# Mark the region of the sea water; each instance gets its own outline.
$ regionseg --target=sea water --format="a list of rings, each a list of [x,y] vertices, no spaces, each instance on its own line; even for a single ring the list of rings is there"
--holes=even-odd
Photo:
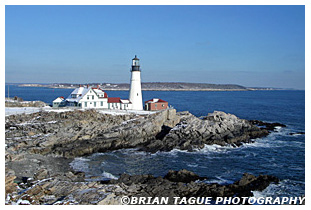
[[[192,152],[183,151],[175,149],[169,152],[158,152],[154,154],[138,151],[134,149],[125,149],[104,153],[98,153],[81,158],[77,158],[71,163],[72,169],[86,172],[87,179],[96,176],[100,179],[117,179],[122,173],[135,174],[151,174],[155,176],[163,176],[170,170],[186,169],[208,178],[207,182],[213,183],[228,184],[240,179],[244,172],[256,175],[265,174],[277,176],[281,180],[279,184],[272,184],[262,192],[255,192],[255,196],[269,196],[273,197],[284,196],[302,196],[305,192],[305,135],[290,135],[290,133],[305,131],[305,91],[284,90],[280,91],[274,91],[223,91],[209,92],[201,91],[197,92],[187,91],[143,91],[143,100],[154,98],[160,98],[167,101],[178,111],[188,111],[199,117],[207,114],[215,110],[231,113],[241,118],[283,123],[288,127],[278,129],[267,137],[256,139],[255,143],[245,144],[238,148],[234,148],[229,146],[223,147],[216,145],[206,145],[203,149]],[[50,104],[56,97],[61,96],[67,97],[72,89],[58,89],[27,87],[10,86],[10,96],[18,96],[26,100],[41,100]],[[128,98],[128,91],[107,91],[109,97],[115,97]]]

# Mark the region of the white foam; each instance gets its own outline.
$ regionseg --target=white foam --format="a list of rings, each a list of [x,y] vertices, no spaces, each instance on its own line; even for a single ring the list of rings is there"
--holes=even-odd
[[[292,196],[300,196],[302,195],[300,191],[296,189],[295,185],[300,184],[304,185],[304,182],[299,182],[287,179],[281,181],[277,184],[271,183],[267,188],[260,192],[261,191],[252,191],[253,195],[253,197],[257,198],[262,197],[277,197],[288,196],[289,194]]]
[[[304,135],[306,134],[296,133],[291,135],[292,136],[299,136]]]
[[[222,185],[225,184],[232,184],[233,182],[232,180],[226,179],[220,176],[216,176],[215,179],[213,179],[205,180],[204,182],[208,184],[217,183]]]
[[[175,156],[179,154],[177,153],[191,153],[202,154],[221,153],[225,153],[230,152],[235,150],[239,150],[249,148],[269,148],[280,147],[285,144],[286,144],[286,142],[281,140],[275,140],[280,136],[286,136],[287,132],[284,128],[280,127],[280,129],[278,132],[274,132],[270,133],[267,137],[254,139],[254,142],[248,143],[244,143],[239,147],[235,147],[229,144],[225,146],[217,145],[218,144],[209,145],[205,144],[203,149],[194,149],[193,153],[186,150],[174,149],[168,152],[156,152],[155,155],[170,155]]]
[[[151,154],[152,156],[155,155],[164,155],[177,156],[179,152],[180,153],[192,153],[186,150],[174,149],[170,151],[158,151],[155,153]]]
[[[104,178],[113,179],[118,179],[118,177],[117,177],[112,174],[108,172],[103,171],[105,172],[102,173],[102,177]]]
[[[231,149],[236,148],[231,145],[222,146],[214,144],[213,145],[209,145],[205,144],[203,149],[198,149],[193,150],[200,153],[204,153],[219,152],[226,152]]]
[[[269,140],[257,139],[259,140],[254,141],[256,142],[250,143],[242,143],[242,146],[240,146],[240,149],[251,148],[264,148],[279,147],[276,145],[272,145],[270,141],[269,143]]]
[[[278,185],[274,184],[270,184],[267,188],[262,191],[252,191],[253,195],[253,197],[257,199],[261,197],[266,197],[277,196],[276,191],[277,193]]]
[[[117,150],[111,152],[110,154],[112,154],[120,152],[123,154],[132,155],[141,155],[145,156],[150,154],[150,153],[143,151],[139,151],[138,148],[129,148],[125,149],[121,149]]]
[[[187,166],[194,168],[198,167],[198,164],[194,164],[190,163],[191,164],[187,164]]]

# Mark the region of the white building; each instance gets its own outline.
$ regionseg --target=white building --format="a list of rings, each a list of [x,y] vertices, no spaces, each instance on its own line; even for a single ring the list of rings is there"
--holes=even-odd
[[[139,60],[135,54],[135,58],[132,59],[131,79],[130,87],[129,100],[132,104],[132,109],[135,110],[143,110],[142,96],[141,85],[141,74]]]
[[[74,106],[84,108],[108,108],[108,95],[101,89],[97,87],[98,88],[90,87],[81,87],[77,88],[66,98],[67,106]]]
[[[63,97],[59,97],[53,101],[53,107],[67,106],[85,108],[91,108],[114,109],[118,109],[125,110],[132,109],[132,104],[129,100],[121,99],[118,97],[108,97],[107,93],[102,90],[101,88],[97,87],[98,88],[92,87],[78,87],[80,88],[76,88],[65,100]]]

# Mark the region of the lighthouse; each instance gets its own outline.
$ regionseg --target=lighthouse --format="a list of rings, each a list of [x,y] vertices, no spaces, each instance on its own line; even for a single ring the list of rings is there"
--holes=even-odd
[[[132,59],[131,78],[130,91],[129,96],[129,100],[132,104],[132,109],[135,110],[143,110],[142,98],[141,83],[141,74],[139,60],[135,54],[135,58]]]

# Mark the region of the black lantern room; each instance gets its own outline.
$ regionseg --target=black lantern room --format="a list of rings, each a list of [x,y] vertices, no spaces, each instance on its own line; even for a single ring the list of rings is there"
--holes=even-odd
[[[140,71],[140,67],[139,60],[135,54],[135,58],[132,59],[132,71]]]

